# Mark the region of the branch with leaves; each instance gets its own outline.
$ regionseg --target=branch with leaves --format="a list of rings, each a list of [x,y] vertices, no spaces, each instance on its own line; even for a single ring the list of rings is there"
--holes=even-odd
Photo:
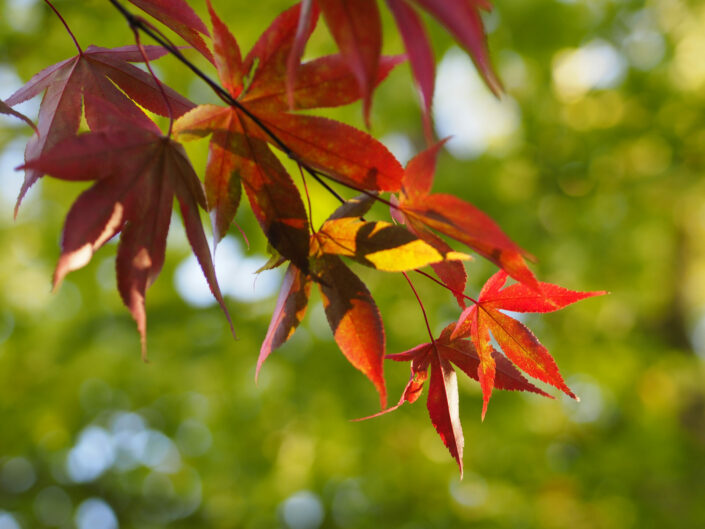
[[[524,325],[504,312],[549,312],[602,292],[576,292],[538,281],[527,265],[524,253],[488,215],[458,197],[431,192],[437,156],[445,141],[433,141],[430,114],[434,75],[432,53],[418,9],[425,10],[440,22],[468,52],[493,92],[502,88],[491,67],[479,9],[489,9],[489,3],[464,0],[386,0],[404,42],[422,98],[422,112],[429,148],[415,156],[404,169],[387,148],[370,134],[342,123],[300,112],[308,109],[334,107],[361,100],[367,124],[375,89],[405,57],[381,55],[382,29],[376,0],[359,0],[353,10],[346,0],[304,0],[278,15],[247,54],[243,56],[234,35],[207,0],[212,32],[184,0],[129,0],[184,39],[214,67],[218,82],[198,67],[151,22],[128,11],[118,0],[109,0],[131,27],[137,44],[113,49],[88,46],[84,51],[54,5],[45,0],[65,25],[79,54],[43,70],[0,105],[0,111],[31,122],[11,107],[43,93],[36,130],[25,150],[25,177],[14,214],[29,188],[44,175],[67,181],[94,181],[77,199],[67,214],[54,281],[56,288],[67,274],[86,265],[99,248],[119,233],[116,267],[118,291],[136,322],[146,356],[146,292],[163,267],[174,198],[178,203],[188,240],[215,297],[230,323],[227,307],[220,290],[199,210],[210,212],[216,246],[232,226],[244,194],[272,250],[269,268],[288,265],[279,297],[258,357],[257,374],[270,354],[290,338],[304,318],[312,285],[317,283],[332,332],[345,358],[372,382],[379,395],[383,414],[418,398],[430,378],[427,404],[432,423],[462,471],[463,436],[459,416],[455,365],[482,385],[484,417],[493,388],[526,391],[551,396],[521,375],[521,371],[574,397],[548,351]],[[387,355],[383,319],[370,291],[344,260],[406,277],[423,314],[430,340],[405,352]],[[224,105],[195,104],[158,80],[150,64],[169,52],[218,94]],[[459,318],[435,338],[422,301],[408,274],[412,270],[451,292],[459,305]],[[456,250],[443,237],[453,239],[500,267],[475,300],[466,294],[467,274],[464,262],[471,256]],[[306,173],[342,202],[319,228],[312,226]],[[411,377],[398,404],[388,409],[384,359],[411,362]],[[341,52],[301,63],[305,46],[321,14]],[[201,182],[180,142],[209,137],[209,157]],[[274,149],[298,163],[308,205]],[[391,221],[367,221],[364,216],[378,202],[390,209]],[[362,194],[346,200],[327,183],[331,181]],[[166,135],[145,111],[170,118]],[[159,45],[143,46],[140,34],[147,35]],[[84,115],[89,131],[78,131]],[[133,64],[146,63],[146,72]],[[492,347],[492,336],[501,350]]]

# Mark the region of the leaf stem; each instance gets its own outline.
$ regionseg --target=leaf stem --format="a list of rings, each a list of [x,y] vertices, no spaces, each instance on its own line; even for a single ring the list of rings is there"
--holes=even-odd
[[[50,0],[44,0],[45,2],[53,11],[60,20],[64,26],[74,43],[80,55],[82,55],[83,51],[78,42],[75,36],[68,25],[66,21]]]
[[[166,137],[171,138],[174,120],[174,114],[172,106],[162,83],[153,71],[150,61],[145,51],[140,39],[140,35],[139,31],[136,27],[132,26],[133,33],[135,38],[136,44],[140,52],[148,70],[158,87],[167,108],[169,123],[168,131]]]
[[[406,272],[402,272],[402,273],[414,294],[418,302],[421,309],[427,330],[427,331],[435,350],[436,348],[436,344],[435,339],[431,330],[429,321],[428,316],[423,303],[417,291],[409,277]]]
[[[302,167],[300,163],[297,164],[299,170],[306,197],[307,201],[308,208],[309,224],[309,229],[313,235],[314,231],[312,220],[312,205],[309,191],[307,183]]]

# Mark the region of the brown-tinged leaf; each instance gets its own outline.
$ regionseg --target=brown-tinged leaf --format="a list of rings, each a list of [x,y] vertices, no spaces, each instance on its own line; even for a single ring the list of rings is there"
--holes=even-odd
[[[308,221],[304,205],[298,190],[283,166],[271,151],[267,144],[250,133],[243,125],[243,119],[236,109],[203,104],[176,121],[173,129],[182,137],[196,137],[211,134],[211,151],[206,172],[206,187],[209,198],[209,208],[217,218],[215,224],[218,238],[224,236],[234,217],[239,201],[237,189],[241,180],[245,189],[254,213],[273,248],[304,271],[308,270],[309,240]],[[257,126],[249,122],[248,127]]]
[[[276,305],[266,336],[261,347],[256,369],[255,380],[257,380],[260,370],[264,362],[273,350],[284,344],[293,334],[303,319],[307,308],[311,285],[311,280],[294,265],[290,264],[285,274]]]
[[[267,144],[246,134],[230,134],[227,147],[239,169],[243,185],[254,213],[269,242],[280,254],[289,259],[304,272],[308,272],[309,238],[309,226],[306,211],[297,188],[281,163],[271,151]]]

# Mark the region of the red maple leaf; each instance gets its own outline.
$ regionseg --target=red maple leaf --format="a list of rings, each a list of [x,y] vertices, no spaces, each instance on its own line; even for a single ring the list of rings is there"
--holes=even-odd
[[[135,45],[111,49],[91,46],[74,57],[53,65],[41,71],[6,100],[7,105],[14,106],[38,95],[44,93],[38,116],[38,133],[28,142],[25,152],[25,160],[29,161],[40,157],[60,142],[75,135],[79,127],[82,110],[82,95],[89,94],[95,97],[84,97],[85,116],[91,130],[100,126],[101,111],[91,103],[99,98],[109,102],[127,115],[139,110],[125,94],[147,109],[161,115],[169,115],[169,109],[155,80],[147,73],[129,63],[144,61],[143,55]],[[194,105],[172,90],[164,87],[174,114],[181,115]],[[37,168],[28,168],[25,173],[25,179],[18,198],[15,213],[27,191],[43,173]],[[150,61],[166,54],[166,50],[157,46],[144,46],[145,54]]]
[[[477,371],[483,394],[483,417],[484,417],[492,390],[496,385],[496,363],[490,341],[490,332],[509,360],[527,374],[559,389],[572,398],[577,398],[565,383],[552,356],[525,325],[501,311],[541,313],[555,311],[583,299],[594,296],[603,295],[605,291],[583,292],[572,291],[550,283],[539,283],[538,292],[518,282],[502,289],[508,277],[506,271],[500,270],[489,279],[481,291],[477,302],[463,311],[451,335],[452,339],[470,337],[478,353],[480,360]]]
[[[136,322],[141,336],[143,355],[146,354],[146,329],[145,292],[158,275],[164,262],[167,236],[175,196],[178,201],[187,237],[203,271],[213,294],[230,320],[218,284],[199,213],[199,207],[205,209],[205,197],[202,186],[181,146],[166,136],[143,114],[124,115],[122,109],[100,99],[87,97],[87,104],[101,114],[101,127],[94,131],[63,141],[37,159],[29,161],[25,167],[68,181],[97,181],[94,185],[79,196],[67,216],[62,239],[62,251],[54,275],[54,285],[58,286],[66,274],[87,264],[96,250],[116,234],[121,233],[117,257],[117,285],[122,298]]]
[[[454,364],[473,379],[479,380],[478,369],[480,358],[471,341],[462,338],[454,339],[450,337],[456,324],[451,324],[443,330],[439,338],[430,343],[422,344],[402,353],[387,355],[386,358],[397,361],[409,361],[411,365],[411,376],[398,404],[381,413],[386,413],[397,408],[406,402],[413,403],[420,397],[424,385],[428,378],[429,366],[431,371],[427,401],[427,406],[431,421],[445,445],[458,464],[462,475],[462,462],[464,441],[459,414],[459,404],[456,374],[451,364]],[[500,389],[532,392],[551,398],[551,396],[532,384],[497,350],[491,352],[497,366],[496,387]]]
[[[504,269],[513,277],[534,289],[538,289],[538,282],[523,258],[523,250],[511,240],[489,216],[471,204],[453,195],[431,193],[437,155],[445,140],[420,153],[408,163],[403,178],[401,192],[392,213],[397,220],[406,224],[412,232],[438,248],[446,248],[447,244],[428,230],[430,228],[461,242]],[[442,263],[436,270],[437,274],[456,295],[460,304],[464,306],[462,295],[466,281],[465,270],[456,263]]]

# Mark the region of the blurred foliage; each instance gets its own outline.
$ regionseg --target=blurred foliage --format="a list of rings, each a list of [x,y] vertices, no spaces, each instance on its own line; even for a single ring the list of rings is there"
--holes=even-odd
[[[705,3],[685,0],[500,0],[487,19],[493,56],[519,120],[510,135],[466,159],[442,155],[435,189],[459,194],[491,214],[515,240],[539,258],[535,268],[540,279],[580,290],[608,289],[612,295],[584,302],[559,313],[529,319],[529,324],[552,352],[582,403],[495,392],[486,421],[480,423],[481,397],[476,383],[461,380],[461,412],[466,440],[464,480],[430,424],[422,401],[375,420],[353,423],[348,420],[375,412],[376,395],[371,385],[344,361],[331,339],[319,300],[292,341],[269,358],[255,386],[254,366],[275,300],[229,301],[239,338],[233,342],[218,308],[191,306],[175,291],[173,277],[188,251],[178,222],[172,224],[167,265],[148,295],[150,363],[140,362],[137,331],[114,290],[114,242],[102,249],[85,269],[72,274],[56,294],[49,291],[63,216],[82,186],[42,180],[13,223],[12,207],[22,174],[13,172],[28,134],[20,122],[0,121],[0,528],[68,527],[91,528],[363,528],[436,529],[460,527],[613,529],[705,527],[705,153]],[[63,28],[40,1],[0,0],[0,97],[4,98],[40,69],[76,53]],[[409,67],[403,66],[379,90],[374,104],[373,133],[419,150],[424,144]],[[421,315],[406,284],[398,276],[363,272],[386,320],[389,352],[398,352],[425,340]],[[130,42],[130,32],[106,1],[55,1],[83,45],[119,46]],[[215,1],[246,51],[286,1],[252,3]],[[436,330],[458,315],[451,296],[420,280],[416,282]],[[156,63],[166,82],[200,103],[213,97],[171,58]],[[263,255],[266,246],[245,207],[237,219],[251,241],[248,255]],[[405,365],[387,366],[391,399],[400,393],[408,376]],[[478,259],[468,265],[473,293],[494,270]],[[333,199],[313,188],[314,214],[320,220],[336,205]],[[311,57],[334,50],[324,29],[318,30],[307,52]],[[327,113],[360,126],[360,106]],[[452,42],[431,22],[439,61]],[[389,23],[385,50],[400,53],[400,40]],[[206,158],[203,142],[188,146],[200,171]],[[221,278],[237,272],[219,268]]]

